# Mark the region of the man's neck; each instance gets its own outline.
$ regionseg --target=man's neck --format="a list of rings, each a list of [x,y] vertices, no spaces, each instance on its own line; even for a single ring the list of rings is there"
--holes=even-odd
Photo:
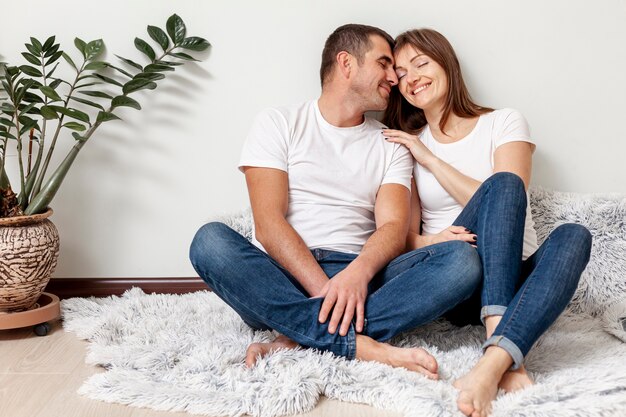
[[[364,117],[364,111],[344,94],[335,94],[328,92],[323,92],[318,101],[319,110],[322,116],[327,122],[336,127],[353,127],[363,123]]]

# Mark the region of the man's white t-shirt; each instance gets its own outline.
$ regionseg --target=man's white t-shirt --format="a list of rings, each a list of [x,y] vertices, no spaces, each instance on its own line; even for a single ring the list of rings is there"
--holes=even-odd
[[[511,142],[518,141],[528,142],[534,145],[534,141],[530,137],[529,127],[525,119],[518,111],[511,109],[501,109],[480,116],[474,129],[465,137],[458,141],[446,144],[438,142],[433,136],[429,127],[425,127],[419,136],[421,140],[436,156],[452,166],[465,175],[482,182],[494,173],[494,157],[495,151],[500,145]],[[435,177],[430,171],[419,164],[415,164],[414,174],[422,208],[423,234],[436,234],[453,224],[463,208],[439,183]],[[527,208],[524,240],[523,259],[528,258],[538,248],[536,235],[529,204]]]
[[[413,160],[407,149],[401,145],[387,142],[382,135],[383,124],[366,116],[363,123],[355,127],[341,128],[332,125],[325,120],[320,112],[316,99],[299,105],[267,109],[258,115],[245,142],[239,165],[241,171],[245,166],[272,168],[287,172],[289,185],[287,221],[299,234],[309,249],[320,248],[349,253],[359,253],[366,241],[375,232],[374,206],[378,190],[382,184],[394,183],[403,185],[409,189],[413,166]],[[262,249],[262,245],[253,237],[253,244]]]

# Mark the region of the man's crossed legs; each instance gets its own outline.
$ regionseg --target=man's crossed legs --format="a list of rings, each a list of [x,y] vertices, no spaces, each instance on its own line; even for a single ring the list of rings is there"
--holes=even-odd
[[[465,242],[450,241],[418,249],[399,256],[378,273],[370,283],[365,308],[365,326],[362,333],[356,333],[353,323],[345,336],[340,336],[338,329],[334,334],[328,333],[328,323],[318,323],[318,317],[323,298],[311,298],[291,274],[270,257],[238,233],[221,223],[214,222],[204,225],[195,236],[190,249],[190,259],[196,271],[215,293],[238,313],[245,322],[254,329],[274,330],[282,335],[272,344],[254,344],[248,349],[247,364],[253,365],[257,354],[262,355],[275,348],[288,348],[300,345],[326,351],[351,359],[372,360],[413,370],[432,378],[438,377],[436,360],[421,348],[397,348],[383,342],[398,334],[434,320],[471,295],[480,283],[482,275],[481,262],[475,249]],[[315,249],[311,251],[329,279],[349,265],[358,255]]]

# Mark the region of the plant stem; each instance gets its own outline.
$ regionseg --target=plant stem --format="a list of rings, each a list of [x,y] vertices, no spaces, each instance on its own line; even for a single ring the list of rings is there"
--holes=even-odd
[[[33,188],[33,195],[36,195],[40,193],[43,180],[47,171],[59,134],[61,130],[64,117],[63,113],[60,117],[58,124],[54,134],[52,142],[48,151],[42,167],[34,187]],[[68,96],[64,103],[64,107],[67,108],[70,99],[82,72],[84,70],[85,62],[84,60],[83,64],[77,74],[76,78],[72,84],[69,91]]]
[[[40,213],[46,209],[55,196],[66,175],[79,152],[94,132],[103,122],[95,122],[83,136],[83,140],[76,142],[66,157],[57,168],[43,187],[34,197],[26,209],[24,214],[28,215]],[[113,110],[110,106],[107,112]]]

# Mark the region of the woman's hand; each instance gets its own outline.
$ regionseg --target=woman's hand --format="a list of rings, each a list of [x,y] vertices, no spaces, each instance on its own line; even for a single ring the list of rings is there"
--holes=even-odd
[[[462,226],[449,226],[449,227],[436,234],[428,236],[431,244],[439,243],[448,241],[453,240],[459,240],[467,242],[476,248],[477,235],[473,234],[470,230]]]
[[[427,166],[436,158],[432,152],[421,142],[417,135],[412,135],[403,131],[391,129],[383,129],[382,133],[386,139],[390,142],[402,144],[410,151],[414,158],[420,165]]]

